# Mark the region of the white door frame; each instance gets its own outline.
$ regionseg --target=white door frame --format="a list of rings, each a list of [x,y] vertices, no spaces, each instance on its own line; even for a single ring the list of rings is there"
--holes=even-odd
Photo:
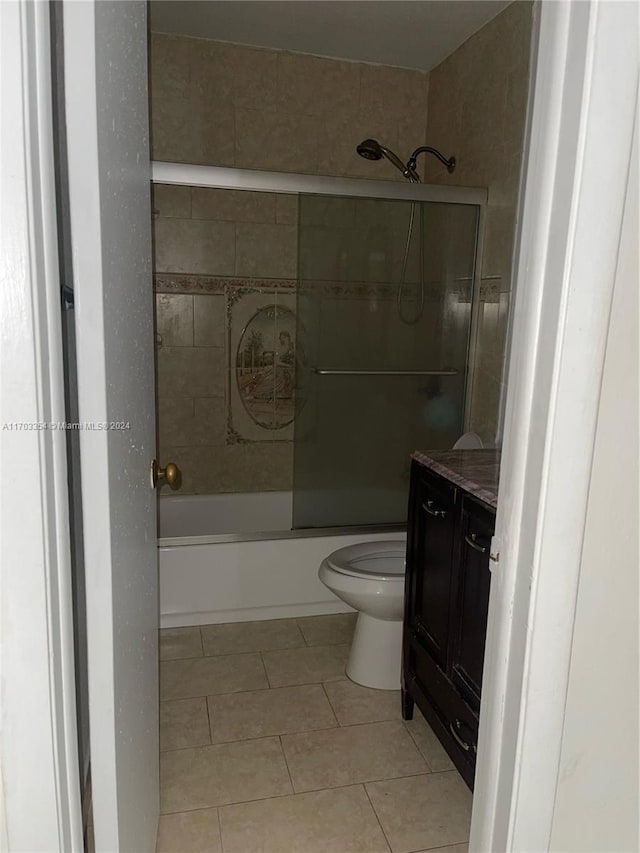
[[[471,850],[547,850],[553,813],[576,590],[600,380],[631,141],[637,82],[637,9],[634,3],[548,3],[542,4],[539,55],[520,240],[500,495],[493,553],[500,555],[493,578]],[[2,508],[2,694],[3,830],[0,842],[5,849],[81,850],[82,838],[76,744],[64,434],[43,431],[2,434],[3,503]],[[64,417],[51,138],[48,8],[46,3],[1,3],[2,235],[2,421],[63,421]]]
[[[513,338],[510,356],[499,501],[492,555],[498,562],[494,564],[487,636],[479,748],[470,848],[474,851],[543,851],[549,849],[558,773],[581,554],[602,373],[631,152],[638,83],[638,4],[597,1],[541,4],[538,58],[517,263]]]
[[[0,246],[1,446],[2,497],[1,530],[2,610],[0,623],[2,688],[0,849],[39,851],[79,851],[83,849],[76,722],[66,444],[64,431],[40,426],[65,421],[61,320],[54,172],[48,3],[4,2],[0,4],[0,104],[1,138]]]

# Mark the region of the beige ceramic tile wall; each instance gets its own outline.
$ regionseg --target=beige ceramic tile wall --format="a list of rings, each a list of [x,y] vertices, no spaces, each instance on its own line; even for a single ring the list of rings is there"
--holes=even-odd
[[[424,141],[427,75],[423,73],[247,47],[200,39],[151,34],[151,73],[152,157],[157,160],[344,176],[398,179],[398,172],[386,163],[367,163],[355,153],[358,141],[375,135],[405,156]],[[184,479],[182,493],[284,489],[291,487],[292,449],[290,442],[226,445],[225,398],[225,297],[214,295],[157,294],[157,329],[163,340],[158,355],[159,437],[161,458],[182,462]],[[267,194],[156,186],[155,198],[155,272],[270,278],[296,278],[297,261],[297,203],[290,197]]]
[[[424,141],[427,74],[423,72],[330,59],[179,36],[151,34],[151,79],[152,156],[158,160],[339,176],[399,179],[397,171],[387,162],[369,163],[358,156],[355,147],[364,137],[378,137],[405,158]]]
[[[526,0],[517,0],[430,72],[427,117],[427,142],[458,160],[454,174],[449,176],[435,160],[427,158],[419,163],[428,182],[488,187],[489,197],[482,275],[497,284],[493,301],[482,303],[475,373],[472,392],[472,427],[488,440],[495,438],[499,408],[511,284],[510,271],[513,247],[529,78],[529,50],[532,26],[532,4]]]
[[[182,494],[287,489],[292,485],[292,442],[258,442],[251,444],[227,444],[226,383],[228,367],[225,340],[227,333],[225,295],[205,293],[156,293],[157,367],[159,458],[178,462],[183,474]],[[297,244],[296,205],[286,196],[184,187],[156,186],[153,194],[156,273],[171,273],[290,278],[295,276]]]

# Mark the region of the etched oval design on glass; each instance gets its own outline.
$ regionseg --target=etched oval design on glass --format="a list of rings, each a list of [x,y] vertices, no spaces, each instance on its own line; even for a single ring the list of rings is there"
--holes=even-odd
[[[246,411],[256,424],[266,429],[277,430],[289,425],[295,418],[296,325],[295,313],[287,307],[270,304],[258,310],[251,318],[243,330],[238,346],[236,357],[236,378],[238,390]]]

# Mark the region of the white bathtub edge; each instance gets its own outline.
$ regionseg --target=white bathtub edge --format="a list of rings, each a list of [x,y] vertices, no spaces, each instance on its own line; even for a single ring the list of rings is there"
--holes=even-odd
[[[325,556],[339,548],[363,542],[402,537],[385,534],[370,534],[284,539],[159,547],[160,627],[172,627],[242,621],[288,618],[344,612],[350,609],[318,580],[318,569]]]
[[[352,609],[339,600],[331,601],[294,604],[279,606],[270,606],[227,610],[185,613],[162,613],[160,619],[160,628],[169,628],[251,621],[263,621],[277,619],[294,618],[352,612]]]

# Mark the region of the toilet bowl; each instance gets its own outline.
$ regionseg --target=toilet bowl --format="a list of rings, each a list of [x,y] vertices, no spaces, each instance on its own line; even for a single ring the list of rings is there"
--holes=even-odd
[[[346,671],[348,677],[354,682],[377,689],[399,689],[401,674],[402,624],[403,618],[406,540],[399,539],[367,542],[338,549],[324,559],[319,569],[318,577],[335,595],[359,612]]]

